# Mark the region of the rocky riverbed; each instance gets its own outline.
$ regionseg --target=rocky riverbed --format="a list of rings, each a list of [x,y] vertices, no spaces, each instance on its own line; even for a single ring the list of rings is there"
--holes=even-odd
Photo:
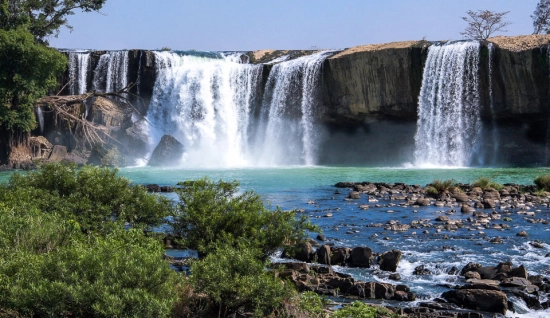
[[[290,262],[283,274],[302,290],[311,290],[334,297],[343,296],[372,300],[376,299],[384,305],[401,307],[400,311],[414,316],[430,317],[439,315],[457,317],[471,311],[493,315],[540,317],[550,314],[550,283],[549,279],[550,249],[548,242],[549,223],[548,194],[533,187],[507,183],[498,189],[462,184],[442,186],[438,184],[423,186],[398,183],[338,182],[331,194],[325,193],[309,200],[299,207],[302,213],[307,213],[323,230],[323,234],[311,239],[309,243],[300,246],[293,259],[304,263]],[[277,261],[288,262],[288,256],[284,253]]]

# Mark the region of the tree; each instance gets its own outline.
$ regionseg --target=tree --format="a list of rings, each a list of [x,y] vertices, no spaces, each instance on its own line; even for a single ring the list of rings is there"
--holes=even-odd
[[[467,37],[479,40],[484,40],[490,37],[494,32],[506,32],[505,27],[512,23],[503,20],[504,16],[509,13],[509,11],[503,12],[495,12],[488,10],[479,10],[475,12],[470,9],[467,13],[468,17],[462,17],[468,24],[464,32],[460,33]]]
[[[22,26],[26,26],[29,31],[34,36],[36,41],[47,44],[47,38],[51,36],[58,36],[60,27],[64,26],[71,30],[73,29],[68,23],[68,16],[73,15],[75,10],[80,10],[86,12],[99,11],[107,0],[3,0],[0,10],[0,28],[5,30],[16,29]]]
[[[533,24],[534,30],[533,34],[539,34],[543,32],[549,33],[550,29],[550,0],[540,0],[531,18],[533,19]]]
[[[221,181],[215,182],[205,178],[197,181],[179,183],[180,188],[176,190],[180,199],[172,224],[173,231],[175,235],[182,238],[182,243],[189,248],[197,250],[201,257],[206,256],[218,244],[236,245],[244,241],[252,247],[260,249],[264,259],[286,243],[294,243],[307,239],[307,230],[316,231],[317,227],[313,226],[304,214],[297,218],[296,212],[285,212],[278,208],[272,211],[265,207],[258,194],[248,190],[238,195],[239,185],[238,181],[228,182]]]

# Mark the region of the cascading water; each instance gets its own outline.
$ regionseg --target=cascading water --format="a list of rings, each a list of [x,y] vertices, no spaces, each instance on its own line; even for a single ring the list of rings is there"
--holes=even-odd
[[[40,106],[36,108],[36,114],[38,121],[40,131],[41,135],[44,131],[44,117],[43,110],[41,106]]]
[[[260,163],[264,165],[296,165],[300,164],[311,165],[316,164],[318,133],[315,128],[314,111],[316,104],[319,85],[318,81],[323,61],[335,51],[324,51],[274,65],[267,82],[263,106],[262,121],[261,125],[265,125],[265,133],[257,135],[262,139],[257,140],[256,144],[262,144],[260,159]]]
[[[435,44],[429,47],[428,56],[424,70],[422,86],[419,98],[417,132],[415,138],[415,165],[420,166],[468,166],[477,143],[481,129],[478,83],[479,53],[480,45],[478,41],[466,41],[462,42],[452,42],[441,45]]]
[[[98,63],[94,71],[93,90],[100,92],[116,92],[126,87],[128,83],[128,64],[129,56],[128,51],[111,51],[101,56]]]
[[[69,69],[69,79],[70,77],[69,91],[71,95],[79,94],[83,94],[87,92],[87,83],[88,71],[90,67],[90,52],[82,51],[68,51]]]
[[[222,56],[201,56],[168,52],[155,52],[157,67],[157,77],[148,113],[148,120],[151,125],[149,133],[153,146],[160,140],[161,134],[170,134],[184,144],[186,151],[185,164],[192,166],[244,166],[250,164],[247,155],[249,122],[252,106],[261,76],[262,65],[241,64],[238,55]]]
[[[275,64],[271,70],[263,96],[261,85],[263,66],[243,63],[239,54],[227,55],[208,53],[192,53],[156,52],[157,78],[148,114],[150,145],[155,146],[163,134],[170,134],[184,144],[186,153],[182,161],[186,166],[231,167],[240,166],[311,165],[316,163],[317,134],[315,130],[313,109],[317,101],[318,83],[322,63],[332,52],[327,51]],[[260,113],[254,111],[261,100]]]

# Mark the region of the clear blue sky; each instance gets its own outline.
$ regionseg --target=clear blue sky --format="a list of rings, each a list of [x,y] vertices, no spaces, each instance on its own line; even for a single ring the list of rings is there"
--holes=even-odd
[[[519,35],[532,33],[532,14],[539,0],[247,0],[108,0],[101,13],[78,13],[68,18],[74,29],[73,33],[63,27],[58,38],[50,38],[51,45],[60,48],[115,49],[157,49],[163,47],[182,50],[190,49],[211,51],[230,50],[285,49],[342,48],[365,44],[423,39],[436,40],[463,39],[460,33],[467,24],[459,18],[469,9],[476,10],[511,11],[505,18],[514,24],[507,27],[508,31],[499,35]]]

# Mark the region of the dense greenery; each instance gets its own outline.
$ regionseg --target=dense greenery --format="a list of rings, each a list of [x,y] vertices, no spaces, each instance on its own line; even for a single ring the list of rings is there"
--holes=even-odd
[[[242,307],[251,310],[259,317],[266,317],[270,314],[276,312],[282,313],[284,311],[283,304],[290,302],[296,293],[292,285],[286,284],[265,270],[267,264],[259,260],[262,251],[245,246],[234,247],[225,245],[220,245],[203,259],[193,263],[191,269],[191,282],[196,292],[207,295],[208,301],[207,309],[221,313],[225,316],[235,312]]]
[[[131,226],[146,229],[163,224],[165,218],[171,213],[172,205],[165,197],[149,195],[144,187],[131,185],[128,179],[117,176],[117,169],[101,168],[88,166],[78,169],[75,164],[48,163],[24,175],[16,173],[12,175],[8,184],[0,186],[0,201],[9,201],[22,208],[33,208],[46,213],[59,215],[69,220],[74,220],[84,232],[92,231],[107,232],[113,224],[113,219],[130,224]]]
[[[20,131],[27,132],[33,129],[36,125],[33,106],[37,99],[46,95],[50,89],[54,88],[57,84],[56,78],[66,67],[67,61],[64,55],[53,49],[35,43],[34,36],[23,27],[9,30],[0,29],[0,131]]]
[[[370,306],[366,304],[359,301],[356,301],[351,304],[347,306],[345,306],[341,309],[335,312],[332,316],[334,318],[347,318],[351,317],[356,318],[367,318],[386,317],[390,317],[397,316],[392,313],[388,310],[382,307]]]
[[[286,243],[304,241],[307,237],[307,231],[317,231],[304,214],[298,218],[295,212],[286,212],[277,208],[273,212],[265,207],[258,194],[250,191],[239,193],[239,182],[214,182],[206,178],[197,181],[178,184],[182,187],[177,190],[180,200],[173,222],[174,233],[182,238],[183,244],[190,248],[197,250],[201,256],[206,256],[217,244],[226,244],[235,246],[239,242],[245,241],[251,247],[260,249],[264,259]]]
[[[162,258],[163,249],[158,239],[147,236],[142,229],[159,223],[166,211],[160,212],[166,205],[155,196],[147,194],[143,187],[130,185],[127,179],[116,176],[116,171],[102,168],[85,167],[77,171],[75,165],[48,164],[26,175],[14,174],[9,183],[0,186],[0,296],[0,313],[9,313],[18,316],[56,317],[63,316],[88,317],[165,317],[170,315],[177,298],[176,291],[181,279]],[[133,220],[133,228],[127,229],[124,223]]]

